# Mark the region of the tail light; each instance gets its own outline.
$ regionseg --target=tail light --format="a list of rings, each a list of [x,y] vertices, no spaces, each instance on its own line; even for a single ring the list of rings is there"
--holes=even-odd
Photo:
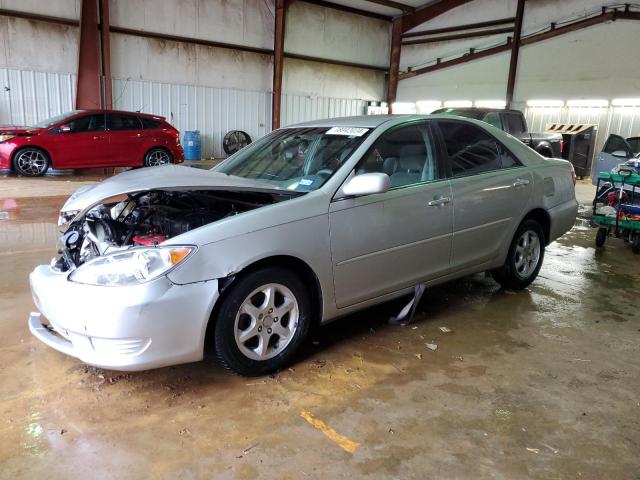
[[[564,153],[564,149],[565,143],[563,139],[561,139],[560,142],[560,151],[562,155]]]

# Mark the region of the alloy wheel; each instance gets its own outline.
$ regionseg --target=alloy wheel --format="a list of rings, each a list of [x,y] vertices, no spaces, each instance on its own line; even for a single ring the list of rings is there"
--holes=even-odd
[[[48,166],[48,162],[44,154],[38,150],[27,149],[20,152],[18,154],[15,161],[16,166],[19,172],[31,176],[37,176],[43,174],[46,170]]]
[[[535,271],[540,260],[541,249],[540,240],[536,232],[532,230],[526,230],[521,236],[518,241],[515,251],[515,266],[517,274],[522,278],[525,279]]]
[[[282,284],[270,283],[256,289],[248,295],[241,305],[235,319],[234,328],[234,335],[236,343],[242,354],[251,359],[261,361],[271,359],[284,351],[293,338],[298,327],[299,309],[298,302],[291,290]]]
[[[147,166],[157,166],[169,164],[171,160],[169,155],[166,151],[162,150],[155,150],[147,156]]]

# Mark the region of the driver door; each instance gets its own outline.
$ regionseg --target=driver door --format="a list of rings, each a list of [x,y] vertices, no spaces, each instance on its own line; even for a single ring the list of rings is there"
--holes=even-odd
[[[105,114],[93,114],[74,118],[67,123],[57,128],[53,144],[55,152],[53,154],[56,159],[56,168],[87,168],[105,165],[108,155],[108,141],[105,130]]]
[[[330,237],[336,302],[339,309],[411,286],[429,279],[446,274],[449,269],[453,223],[450,184],[443,176],[430,126],[426,121],[391,129],[380,137],[356,168],[354,174],[381,172],[390,175],[391,189],[384,193],[348,198],[336,199],[330,204],[329,215]]]

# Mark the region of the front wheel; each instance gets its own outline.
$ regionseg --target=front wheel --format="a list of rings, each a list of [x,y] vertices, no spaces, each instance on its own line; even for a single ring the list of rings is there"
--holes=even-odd
[[[632,247],[632,252],[635,254],[640,254],[640,232],[635,232],[633,233],[631,241]]]
[[[304,339],[311,324],[310,298],[301,280],[289,270],[271,267],[254,271],[239,279],[234,285],[222,301],[215,327],[214,339],[217,356],[224,367],[242,375],[255,376],[270,373],[280,369],[289,362]]]
[[[522,222],[518,228],[511,243],[507,257],[504,265],[498,269],[492,272],[493,278],[505,288],[517,290],[523,289],[530,285],[536,278],[542,265],[545,248],[545,238],[544,233],[539,223],[531,218]]]
[[[168,151],[163,148],[152,148],[145,156],[144,161],[144,165],[148,167],[164,165],[172,163],[172,156]]]
[[[603,227],[600,227],[597,232],[596,238],[596,242],[595,242],[597,247],[603,247],[606,241],[608,233],[608,229]]]
[[[44,175],[50,166],[50,162],[49,158],[45,152],[37,148],[29,147],[20,150],[16,153],[13,162],[16,173],[23,176],[35,177]]]

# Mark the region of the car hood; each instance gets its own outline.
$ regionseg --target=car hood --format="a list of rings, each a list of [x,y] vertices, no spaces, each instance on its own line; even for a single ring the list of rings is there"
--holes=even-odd
[[[34,134],[38,133],[40,129],[35,128],[26,126],[8,125],[0,125],[0,134],[8,134],[19,135]]]
[[[284,193],[291,193],[290,191],[271,187],[261,182],[202,169],[175,165],[162,166],[138,169],[125,172],[94,185],[84,186],[78,189],[67,201],[61,210],[66,211],[84,210],[107,198],[119,195],[157,189],[171,190],[188,189],[204,189],[271,192],[280,190]]]

